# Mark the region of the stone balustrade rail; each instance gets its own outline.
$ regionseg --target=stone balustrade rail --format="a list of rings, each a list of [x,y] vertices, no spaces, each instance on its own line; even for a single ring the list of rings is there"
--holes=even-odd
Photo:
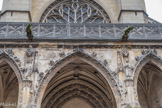
[[[129,37],[129,41],[148,41],[152,40],[157,41],[162,41],[162,24],[59,24],[37,23],[32,23],[32,32],[34,36],[34,40],[99,40],[116,41],[120,41],[122,37],[125,30],[130,27],[132,26],[135,28],[130,32]],[[25,40],[27,39],[26,34],[26,26],[30,23],[22,23],[0,22],[0,40]]]

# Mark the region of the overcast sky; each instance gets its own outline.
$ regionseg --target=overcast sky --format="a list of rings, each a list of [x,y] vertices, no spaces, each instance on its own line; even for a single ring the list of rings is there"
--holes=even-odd
[[[162,0],[145,0],[146,4],[147,13],[149,16],[150,17],[162,23]],[[2,7],[2,1],[4,0],[0,0],[0,11]]]

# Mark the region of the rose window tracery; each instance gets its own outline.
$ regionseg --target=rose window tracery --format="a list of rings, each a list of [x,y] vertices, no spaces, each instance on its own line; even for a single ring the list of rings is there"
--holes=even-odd
[[[51,4],[45,11],[42,16],[40,22],[51,23],[110,23],[110,20],[108,16],[104,10],[98,4],[88,0],[64,0],[59,2]]]

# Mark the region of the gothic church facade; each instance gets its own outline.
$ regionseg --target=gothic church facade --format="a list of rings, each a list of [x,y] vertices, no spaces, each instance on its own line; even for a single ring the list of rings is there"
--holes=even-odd
[[[162,48],[162,24],[161,24],[147,16],[144,0],[4,0],[2,10],[0,14],[0,108],[161,108],[162,106]]]

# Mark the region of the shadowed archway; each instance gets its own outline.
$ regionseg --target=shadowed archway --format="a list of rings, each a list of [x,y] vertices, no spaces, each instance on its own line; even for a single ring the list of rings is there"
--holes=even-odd
[[[22,81],[22,80],[19,69],[18,68],[18,67],[14,61],[10,56],[5,53],[2,53],[0,56],[0,101],[1,105],[0,107],[3,108],[16,108],[18,103],[19,93],[18,95],[19,91],[19,85]]]
[[[54,66],[48,76],[45,76],[43,87],[41,90],[46,87],[46,89],[43,96],[42,94],[42,99],[41,104],[42,102],[41,108],[51,108],[55,107],[60,108],[64,108],[67,106],[75,106],[78,102],[78,100],[81,106],[83,105],[81,104],[88,105],[84,107],[93,108],[117,108],[117,103],[121,103],[119,101],[119,94],[116,85],[118,85],[111,81],[113,78],[108,71],[104,70],[105,69],[98,64],[101,64],[88,55],[83,53],[83,52],[78,51],[66,57],[56,64]]]
[[[142,108],[161,108],[162,106],[162,94],[161,96],[162,88],[162,62],[161,58],[156,55],[152,53],[148,53],[150,54],[145,55],[141,61],[140,61],[138,66],[137,67],[134,75],[135,85],[137,92],[138,96],[138,100]]]

